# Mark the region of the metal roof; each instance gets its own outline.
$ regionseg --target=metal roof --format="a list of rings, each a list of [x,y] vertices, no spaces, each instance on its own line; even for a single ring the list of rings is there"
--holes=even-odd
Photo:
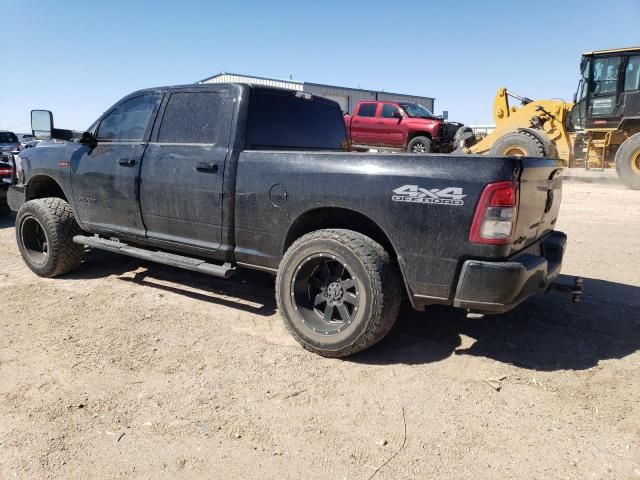
[[[197,82],[198,83],[204,83],[221,76],[228,75],[276,82],[293,83],[302,86],[304,85],[320,87],[333,88],[358,92],[384,93],[388,95],[410,97],[419,97],[432,100],[436,98],[422,95],[417,95],[392,92],[381,90],[357,88],[309,82],[303,82],[287,79],[280,79],[250,75],[227,72],[221,72],[221,73],[208,77]]]
[[[628,47],[615,49],[597,50],[582,53],[584,54],[582,55],[595,55],[602,54],[615,53],[619,53],[631,51],[640,51],[640,46],[637,46],[633,47]]]

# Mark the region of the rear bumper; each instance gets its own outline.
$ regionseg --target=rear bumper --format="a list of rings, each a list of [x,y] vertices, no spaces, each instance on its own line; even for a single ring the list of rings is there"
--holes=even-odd
[[[503,262],[468,260],[464,262],[459,279],[453,305],[478,313],[502,313],[511,309],[532,295],[546,291],[560,273],[567,237],[563,232],[552,232],[527,251],[516,255]]]

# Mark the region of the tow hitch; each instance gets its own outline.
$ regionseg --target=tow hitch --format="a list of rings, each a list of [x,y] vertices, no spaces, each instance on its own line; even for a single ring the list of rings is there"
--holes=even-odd
[[[569,284],[565,283],[555,282],[550,285],[548,290],[551,291],[552,290],[561,292],[571,294],[573,303],[581,303],[581,296],[584,291],[583,282],[584,284],[584,279],[581,277],[573,277],[573,284]]]

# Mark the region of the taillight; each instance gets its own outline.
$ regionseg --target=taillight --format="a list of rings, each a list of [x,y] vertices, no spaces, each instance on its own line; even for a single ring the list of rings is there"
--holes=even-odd
[[[12,173],[12,168],[10,167],[0,166],[0,177],[6,176],[10,176]]]
[[[488,184],[483,190],[474,215],[469,236],[469,240],[476,243],[493,244],[506,244],[512,242],[517,217],[518,201],[518,186],[516,182],[507,181]]]

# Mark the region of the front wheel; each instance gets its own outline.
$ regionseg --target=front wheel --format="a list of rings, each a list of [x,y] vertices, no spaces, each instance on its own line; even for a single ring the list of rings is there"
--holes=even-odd
[[[640,133],[636,133],[627,139],[619,148],[616,153],[615,160],[615,165],[618,176],[621,182],[631,189],[640,189]]]
[[[297,240],[287,251],[280,265],[276,282],[276,297],[285,325],[295,339],[306,349],[326,357],[344,357],[365,349],[379,341],[389,332],[396,320],[401,300],[400,278],[396,264],[382,246],[368,237],[354,231],[339,229],[329,229],[311,232]]]
[[[16,219],[16,238],[20,252],[27,266],[36,274],[43,277],[54,277],[74,270],[80,265],[83,246],[73,243],[73,236],[81,234],[81,230],[74,218],[70,205],[64,200],[57,198],[44,198],[26,202],[19,210]]]
[[[432,144],[431,140],[427,137],[421,136],[417,136],[412,139],[409,143],[407,147],[407,151],[411,153],[421,154],[430,153],[432,149]]]

